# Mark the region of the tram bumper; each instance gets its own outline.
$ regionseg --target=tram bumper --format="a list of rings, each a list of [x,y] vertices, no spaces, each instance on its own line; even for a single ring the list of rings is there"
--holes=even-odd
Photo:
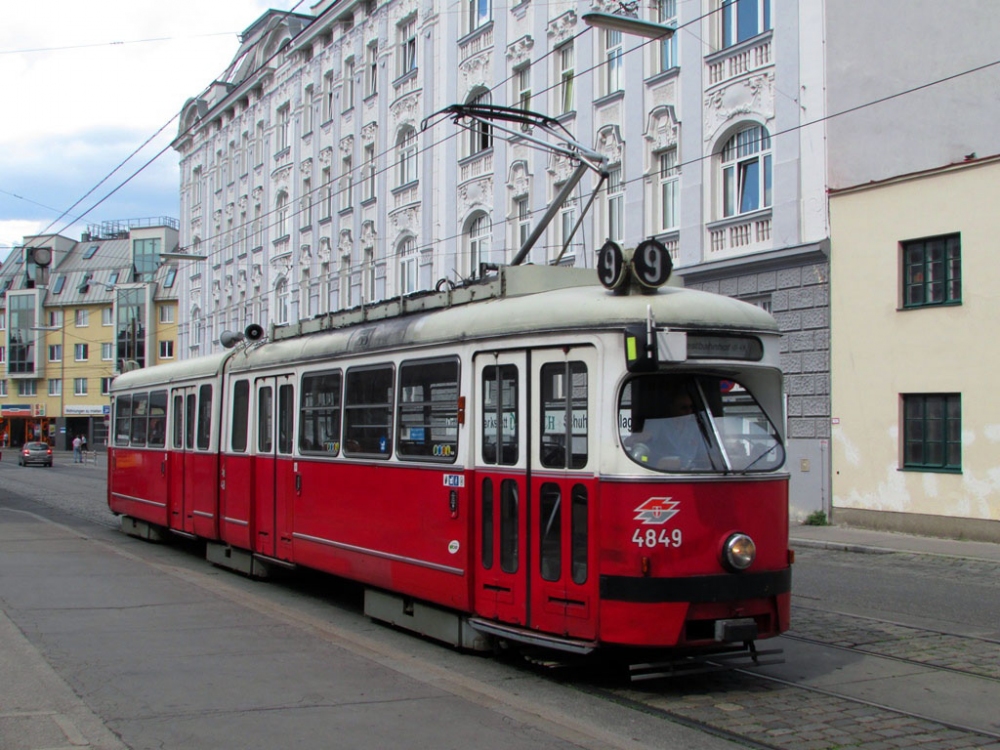
[[[735,618],[715,621],[715,640],[719,642],[743,642],[755,640],[758,635],[757,622],[752,618]]]

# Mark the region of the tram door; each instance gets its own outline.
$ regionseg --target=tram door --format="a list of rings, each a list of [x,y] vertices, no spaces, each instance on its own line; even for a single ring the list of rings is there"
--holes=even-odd
[[[517,625],[527,625],[528,570],[527,565],[528,504],[527,487],[527,435],[523,429],[527,403],[527,352],[488,352],[475,357],[476,397],[475,420],[476,438],[475,476],[476,576],[475,604],[477,613],[482,616]]]
[[[294,382],[291,374],[256,379],[254,391],[254,477],[252,511],[254,534],[253,544],[254,552],[279,559],[292,560],[292,520],[295,475],[292,451],[294,431]]]
[[[530,424],[524,426],[531,432],[530,483],[531,511],[529,526],[531,571],[530,588],[530,626],[546,632],[582,639],[596,638],[598,582],[595,553],[596,534],[592,531],[596,517],[597,440],[592,436],[596,426],[596,394],[592,379],[596,377],[596,356],[593,347],[583,346],[554,350],[534,350],[531,356]]]
[[[171,424],[169,466],[165,469],[168,473],[168,521],[170,528],[194,534],[194,493],[200,490],[196,487],[196,456],[195,452],[198,417],[198,387],[171,388],[170,420]]]

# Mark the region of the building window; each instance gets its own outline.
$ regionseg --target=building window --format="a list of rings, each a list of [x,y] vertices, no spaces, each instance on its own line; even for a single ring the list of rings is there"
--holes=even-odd
[[[490,250],[490,238],[492,230],[490,219],[485,213],[479,213],[468,224],[467,238],[468,244],[469,269],[474,278],[480,276],[480,264],[488,261]]]
[[[355,61],[353,57],[349,57],[344,61],[343,82],[343,93],[342,110],[345,112],[353,108],[354,104],[355,90]]]
[[[515,236],[515,251],[523,247],[530,233],[530,209],[528,196],[521,196],[514,199],[514,213],[516,231]]]
[[[333,115],[333,87],[334,75],[332,70],[324,74],[323,85],[323,91],[321,113],[321,118],[324,123],[330,121]]]
[[[113,307],[107,307],[101,309],[101,326],[113,326],[114,322]]]
[[[103,342],[101,345],[101,361],[113,361],[115,352],[115,346],[114,342]]]
[[[7,397],[8,395],[7,384],[7,380],[0,380],[0,397]]]
[[[74,395],[79,396],[86,396],[88,393],[88,378],[74,378]]]
[[[362,290],[363,300],[367,302],[372,302],[376,300],[376,288],[377,272],[374,253],[374,247],[369,246],[364,248],[363,255],[362,282],[363,288]]]
[[[561,206],[559,215],[560,219],[559,224],[559,244],[551,249],[551,259],[555,260],[562,252],[563,247],[566,247],[566,254],[570,256],[575,256],[575,249],[571,246],[567,246],[569,240],[572,235],[576,220],[575,213],[575,207],[571,202],[566,202]]]
[[[276,323],[280,325],[288,324],[289,320],[289,287],[287,279],[282,278],[278,281],[275,287],[276,315]]]
[[[89,311],[86,309],[78,309],[75,313],[75,323],[76,327],[89,327]]]
[[[514,71],[514,78],[516,107],[525,111],[530,111],[531,105],[531,76],[530,65],[525,65]]]
[[[396,140],[397,152],[397,185],[401,187],[417,180],[417,140],[415,130],[411,127],[405,127],[400,130]]]
[[[664,72],[679,65],[677,54],[677,34],[668,36],[657,43],[656,52],[658,59],[658,72]],[[676,27],[677,0],[657,0],[657,19],[659,23]]]
[[[366,56],[366,69],[365,96],[368,97],[375,95],[378,89],[378,41],[376,40],[367,45]]]
[[[331,188],[330,184],[332,171],[330,167],[322,168],[321,177],[321,183],[319,199],[320,200],[319,215],[319,219],[321,222],[330,218],[331,214]]]
[[[623,80],[622,76],[623,60],[623,35],[620,30],[605,30],[604,38],[605,52],[604,56],[607,67],[605,73],[605,94],[612,94],[622,89]]]
[[[110,389],[113,378],[109,377],[101,377],[101,395],[110,395]]]
[[[905,469],[961,471],[961,394],[907,394],[902,396],[903,404],[903,465]]]
[[[159,355],[160,359],[172,359],[174,356],[174,342],[171,340],[163,340],[159,342]]]
[[[289,147],[290,108],[290,105],[287,103],[278,108],[277,112],[276,139],[275,150],[279,153],[283,151]]]
[[[75,344],[75,361],[79,362],[82,361],[87,361],[89,358],[89,345],[85,343]]]
[[[961,234],[948,235],[903,242],[902,247],[904,289],[904,308],[910,308],[961,303]]]
[[[285,192],[280,192],[277,198],[276,205],[276,237],[280,239],[288,236],[289,232],[288,223],[289,205],[288,194]]]
[[[37,396],[37,381],[33,380],[20,380],[18,383],[18,396]]]
[[[352,158],[349,154],[342,159],[341,172],[341,184],[340,188],[341,200],[341,210],[348,210],[352,208],[353,202],[353,169]]]
[[[771,29],[770,0],[722,0],[722,12],[721,16],[722,30],[722,47],[730,47]]]
[[[729,217],[771,206],[772,168],[771,141],[767,129],[758,125],[752,125],[739,131],[727,141],[721,153],[723,193],[723,217]]]
[[[573,42],[569,42],[556,50],[555,59],[557,67],[557,84],[555,89],[557,97],[556,110],[557,114],[566,114],[574,110],[574,96],[575,58]]]
[[[312,84],[305,86],[303,94],[303,134],[307,134],[313,132],[313,109],[314,87]],[[244,143],[248,141],[248,136],[244,132]],[[241,152],[241,164],[244,161]],[[242,173],[245,173],[245,169],[242,169]]]
[[[410,18],[399,25],[397,29],[398,47],[398,77],[402,77],[416,70],[416,18]]]
[[[364,163],[363,170],[363,201],[368,201],[373,200],[376,196],[376,180],[377,172],[376,168],[375,143],[370,143],[363,146]]]
[[[469,139],[468,155],[472,156],[492,148],[491,129],[487,122],[472,122],[468,127]],[[474,106],[491,104],[490,91],[480,91],[470,97],[468,104]]]
[[[624,205],[625,187],[622,175],[622,169],[620,165],[609,169],[607,185],[608,217],[608,238],[618,243],[622,241],[624,233]]]
[[[62,345],[58,344],[56,345],[49,345],[48,350],[48,361],[53,362],[62,362]]]
[[[48,316],[48,326],[53,327],[62,327],[64,320],[64,315],[62,310],[55,310],[53,311],[49,311]]]
[[[61,379],[50,379],[48,382],[48,396],[60,396],[62,392],[62,383]]]
[[[418,291],[418,258],[416,248],[416,242],[414,238],[410,237],[405,239],[400,243],[398,253],[400,260],[400,294],[405,295]]]
[[[304,179],[302,183],[301,212],[301,217],[300,228],[305,229],[311,227],[313,218],[312,213],[313,198],[310,179]]]
[[[679,226],[678,215],[679,183],[679,168],[677,164],[677,149],[671,149],[659,154],[659,186],[660,230],[663,231],[675,229]]]
[[[484,26],[491,21],[491,0],[466,0],[468,12],[469,20],[468,32],[470,33]]]

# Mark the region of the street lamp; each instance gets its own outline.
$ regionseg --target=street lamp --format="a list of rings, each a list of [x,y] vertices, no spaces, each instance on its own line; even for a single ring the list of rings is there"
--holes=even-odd
[[[582,20],[589,26],[596,28],[616,30],[624,33],[652,39],[665,39],[670,37],[677,31],[674,27],[640,19],[604,12],[592,12],[581,15]]]

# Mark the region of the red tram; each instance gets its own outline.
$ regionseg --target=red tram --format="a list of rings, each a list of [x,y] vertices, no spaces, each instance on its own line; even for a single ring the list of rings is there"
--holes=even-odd
[[[578,653],[614,646],[695,651],[775,636],[788,629],[792,555],[788,548],[788,506],[778,328],[765,311],[729,298],[673,287],[615,292],[595,283],[593,270],[507,266],[480,283],[273,329],[266,340],[254,326],[227,352],[121,374],[113,383],[113,436],[109,459],[108,501],[127,533],[149,538],[175,533],[205,540],[209,561],[261,576],[273,566],[304,566],[363,583],[366,614],[464,648],[488,648],[503,640]]]

